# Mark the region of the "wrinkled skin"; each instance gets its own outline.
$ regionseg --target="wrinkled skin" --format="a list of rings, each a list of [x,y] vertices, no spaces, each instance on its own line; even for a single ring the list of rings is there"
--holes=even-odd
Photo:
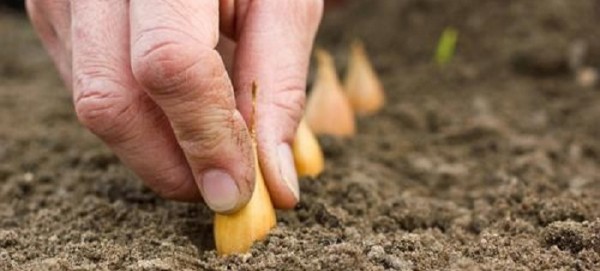
[[[72,91],[75,110],[81,123],[100,138],[150,187],[164,198],[185,201],[205,201],[214,211],[227,213],[237,209],[248,201],[254,185],[253,156],[249,128],[252,112],[251,83],[256,81],[260,89],[257,99],[256,125],[259,161],[275,206],[279,208],[291,208],[299,201],[299,192],[290,146],[304,106],[304,92],[310,52],[323,9],[322,0],[207,0],[197,1],[175,0],[29,0],[26,4],[32,22],[67,86]]]

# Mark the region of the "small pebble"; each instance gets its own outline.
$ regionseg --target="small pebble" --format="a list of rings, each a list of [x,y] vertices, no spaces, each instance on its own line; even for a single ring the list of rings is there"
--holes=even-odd
[[[576,80],[579,85],[583,87],[590,88],[596,86],[598,82],[599,77],[597,69],[596,69],[592,67],[585,67],[578,70],[576,76]]]

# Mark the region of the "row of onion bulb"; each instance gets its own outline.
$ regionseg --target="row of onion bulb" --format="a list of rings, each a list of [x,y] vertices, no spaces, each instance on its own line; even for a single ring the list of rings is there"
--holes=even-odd
[[[344,138],[353,136],[356,132],[355,121],[356,115],[370,115],[375,113],[383,107],[385,99],[384,90],[369,60],[362,42],[356,40],[350,46],[348,67],[343,86],[338,76],[333,57],[323,49],[316,49],[314,54],[317,64],[317,73],[306,106],[305,114],[298,127],[293,144],[293,151],[296,169],[299,177],[317,177],[324,169],[324,156],[318,141],[315,135],[326,135]],[[215,214],[214,229],[216,247],[219,255],[225,255],[248,252],[254,241],[264,239],[276,223],[276,215],[258,163],[256,161],[256,180],[253,194],[248,204],[235,213],[231,214]],[[253,84],[253,94],[256,98],[257,86]],[[254,152],[256,157],[256,144],[254,144]]]

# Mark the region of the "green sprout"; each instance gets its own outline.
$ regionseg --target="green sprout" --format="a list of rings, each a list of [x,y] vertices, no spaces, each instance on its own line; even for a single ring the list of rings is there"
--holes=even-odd
[[[458,31],[452,27],[446,27],[442,33],[438,42],[435,56],[435,60],[438,65],[443,66],[449,63],[452,59],[455,53],[456,44],[458,37]]]

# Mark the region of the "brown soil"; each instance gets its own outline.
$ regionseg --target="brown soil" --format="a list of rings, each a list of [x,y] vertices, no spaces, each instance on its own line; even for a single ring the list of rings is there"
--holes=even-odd
[[[316,180],[302,180],[302,203],[293,211],[279,212],[279,225],[265,241],[257,243],[248,254],[223,258],[216,257],[211,230],[211,213],[202,205],[164,201],[146,189],[99,141],[77,124],[68,95],[23,17],[2,15],[0,19],[0,233],[0,270],[400,270],[600,270],[600,89],[579,87],[569,67],[569,48],[581,41],[590,46],[582,59],[587,66],[600,64],[600,2],[592,0],[481,1],[404,0],[356,1],[327,14],[317,44],[333,51],[344,68],[347,45],[356,35],[364,39],[390,99],[382,114],[359,120],[359,135],[350,140],[321,139],[328,159],[325,173]],[[446,26],[453,26],[461,32],[454,62],[442,69],[431,62],[438,36]]]

